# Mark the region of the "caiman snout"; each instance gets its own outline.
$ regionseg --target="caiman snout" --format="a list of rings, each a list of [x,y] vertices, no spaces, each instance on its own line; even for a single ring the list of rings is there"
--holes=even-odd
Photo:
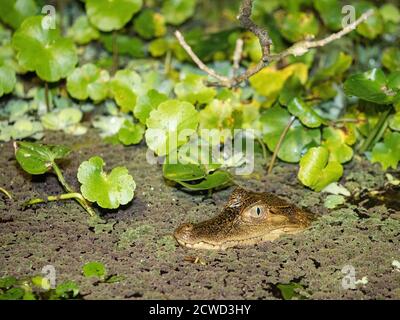
[[[181,240],[185,241],[189,240],[192,235],[192,231],[194,227],[194,225],[190,223],[184,223],[186,224],[182,224],[179,228],[176,229],[174,233],[174,236],[178,241]]]

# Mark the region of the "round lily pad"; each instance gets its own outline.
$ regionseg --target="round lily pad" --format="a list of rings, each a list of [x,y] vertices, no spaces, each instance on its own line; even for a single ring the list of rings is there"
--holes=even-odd
[[[0,62],[0,97],[4,95],[12,92],[16,84],[16,78],[15,71],[10,67],[4,65],[2,66]]]
[[[125,24],[131,20],[134,14],[140,10],[143,4],[143,0],[120,0],[116,1],[112,0],[86,0],[86,9],[90,22],[100,30],[106,32],[117,30],[121,29]]]
[[[38,5],[36,4],[35,0],[2,0],[0,7],[0,16],[1,20],[15,29],[18,28],[25,19],[38,13],[39,9]]]
[[[99,39],[100,35],[100,32],[95,28],[91,25],[86,15],[84,15],[79,17],[68,31],[68,36],[69,36],[78,44],[83,45],[95,40]]]
[[[176,100],[168,100],[168,101],[161,103],[157,109],[152,111],[149,118],[147,120],[147,125],[148,129],[146,133],[146,141],[150,149],[151,149],[161,156],[168,154],[170,150],[175,150],[180,146],[187,142],[187,138],[194,133],[197,128],[199,122],[198,113],[193,105],[187,102]]]
[[[61,37],[59,29],[46,29],[42,27],[42,16],[35,16],[29,18],[24,21],[19,29],[15,33],[12,40],[13,46],[17,52],[18,61],[24,69],[31,71],[35,71],[40,78],[49,82],[55,82],[66,77],[73,71],[78,59],[75,46],[70,38]]]
[[[86,64],[79,68],[75,69],[71,75],[67,79],[67,89],[71,96],[77,99],[81,100],[85,100],[89,98],[96,102],[100,102],[107,98],[108,94],[108,89],[110,77],[106,70],[102,70],[93,64]]]
[[[192,16],[193,16],[197,2],[197,0],[164,0],[162,5],[161,12],[164,16],[166,20],[169,24],[176,25],[180,25]]]
[[[133,198],[136,185],[131,175],[125,167],[116,167],[108,174],[102,170],[105,164],[102,158],[98,157],[93,157],[82,163],[79,168],[77,176],[80,183],[82,184],[81,191],[84,197],[91,202],[97,202],[102,208],[115,209],[130,202]]]
[[[137,94],[134,89],[139,87],[142,81],[140,76],[136,72],[129,70],[119,70],[115,75],[113,79],[111,80],[110,85],[111,92],[116,102],[123,112],[133,111],[136,104],[137,98]]]

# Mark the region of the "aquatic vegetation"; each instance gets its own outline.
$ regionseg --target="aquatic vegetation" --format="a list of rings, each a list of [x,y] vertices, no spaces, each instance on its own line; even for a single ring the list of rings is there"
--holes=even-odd
[[[29,206],[49,201],[55,201],[73,199],[77,201],[92,217],[97,215],[89,202],[96,202],[101,208],[114,209],[130,202],[133,198],[136,185],[133,179],[129,174],[127,169],[123,167],[115,167],[108,176],[103,170],[104,162],[101,157],[93,157],[80,165],[77,176],[82,185],[81,190],[82,194],[75,191],[65,179],[57,162],[67,157],[71,151],[68,147],[57,145],[44,145],[35,143],[21,142],[16,145],[16,158],[21,167],[28,173],[34,175],[41,175],[53,171],[56,175],[61,185],[67,193],[56,196],[48,196],[47,199],[34,199],[27,201],[25,205]]]

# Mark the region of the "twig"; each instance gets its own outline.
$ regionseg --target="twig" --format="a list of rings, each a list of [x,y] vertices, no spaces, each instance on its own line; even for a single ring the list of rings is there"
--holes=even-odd
[[[271,174],[273,169],[274,163],[275,163],[279,152],[281,148],[283,142],[289,130],[293,124],[296,119],[296,117],[292,116],[289,121],[287,125],[282,133],[276,146],[268,169],[268,174]]]
[[[240,66],[240,62],[242,57],[244,41],[240,38],[238,38],[236,42],[236,45],[233,57],[233,64],[232,73],[232,77],[235,77],[238,70],[239,70]]]
[[[359,25],[365,21],[373,15],[374,11],[371,9],[360,16],[360,18],[355,21],[344,28],[340,31],[329,36],[323,39],[314,41],[302,41],[295,44],[291,47],[280,53],[275,55],[271,55],[270,58],[271,61],[278,61],[290,55],[301,56],[308,52],[311,49],[325,46],[330,43],[339,39],[356,29],[358,25]]]
[[[183,36],[179,30],[175,30],[175,35],[178,40],[180,44],[191,58],[194,62],[199,68],[200,69],[208,74],[222,83],[229,83],[229,78],[226,77],[219,74],[214,70],[203,63],[199,57],[194,53],[192,49],[187,43]]]
[[[324,46],[332,42],[341,38],[357,28],[357,26],[367,20],[374,12],[370,10],[361,15],[361,17],[340,31],[320,40],[313,41],[309,40],[298,42],[289,48],[278,54],[271,55],[271,48],[272,42],[267,31],[254,23],[251,19],[253,4],[253,0],[242,0],[238,18],[242,26],[256,35],[259,40],[262,50],[262,59],[254,66],[249,68],[240,75],[233,74],[232,78],[225,77],[206,65],[193,51],[189,44],[188,45],[180,31],[176,30],[175,35],[179,43],[199,68],[210,76],[219,81],[208,83],[208,85],[213,86],[227,87],[232,88],[247,80],[267,66],[272,62],[281,60],[289,55],[299,56],[303,55],[311,49]],[[235,64],[233,68],[235,71]]]
[[[12,200],[12,197],[10,193],[5,189],[0,187],[0,192],[4,194],[11,200]]]

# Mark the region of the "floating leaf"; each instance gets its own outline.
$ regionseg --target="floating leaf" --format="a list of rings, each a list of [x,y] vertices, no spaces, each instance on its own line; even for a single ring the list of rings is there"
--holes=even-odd
[[[85,264],[82,269],[83,273],[84,276],[89,278],[90,277],[96,277],[103,280],[105,279],[107,272],[105,267],[103,263],[99,262],[89,262]]]
[[[71,151],[71,149],[65,146],[55,145],[44,145],[36,143],[24,142],[19,142],[18,147],[16,153],[16,158],[18,162],[25,171],[33,175],[39,175],[45,173],[51,169],[56,160],[62,159],[68,156]]]
[[[215,97],[216,93],[215,89],[206,86],[204,83],[205,78],[201,76],[193,74],[188,74],[184,80],[176,84],[175,88],[175,92],[177,96],[180,100],[184,100],[189,102],[193,104],[204,104],[208,103]]]
[[[84,45],[89,43],[93,40],[97,40],[100,36],[100,32],[90,24],[88,17],[84,15],[76,19],[74,23],[68,31],[68,36],[72,38],[74,42],[80,45]]]
[[[2,67],[1,63],[1,59],[0,61],[0,97],[1,97],[5,94],[11,93],[13,90],[16,84],[16,78],[15,71],[10,67],[3,65]]]
[[[153,90],[148,91],[146,95],[141,95],[138,100],[135,106],[134,111],[135,116],[142,124],[146,124],[147,119],[150,115],[151,111],[157,109],[160,104],[168,100],[168,96],[164,94],[160,93],[156,90],[152,89]]]
[[[25,19],[29,17],[38,13],[39,9],[37,5],[34,0],[5,0],[1,2],[0,11],[0,16],[1,20],[15,29],[17,29]]]
[[[352,148],[346,143],[346,138],[347,140],[346,134],[343,130],[337,129],[330,127],[326,127],[323,131],[323,141],[322,145],[328,149],[330,153],[330,160],[338,162],[343,164],[349,161],[353,158],[354,153]]]
[[[343,167],[339,162],[335,161],[329,161],[329,152],[327,148],[323,147],[315,147],[308,150],[308,152],[304,155],[300,161],[300,169],[298,175],[299,180],[305,185],[309,187],[318,192],[325,188],[328,185],[333,182],[338,181],[343,174]]]
[[[171,164],[167,162],[163,166],[163,174],[166,179],[171,180],[176,182],[183,181],[192,181],[199,180],[205,178],[206,173],[203,167],[197,164],[183,164],[181,163]]]
[[[396,170],[400,159],[400,133],[396,132],[390,132],[385,136],[384,141],[376,144],[372,151],[371,163],[379,162],[382,166],[383,170],[387,170],[390,167]]]
[[[334,209],[340,205],[344,204],[345,202],[345,198],[341,195],[328,195],[326,199],[325,198],[324,206],[328,209]]]
[[[0,300],[19,300],[23,298],[25,293],[25,292],[22,288],[18,287],[14,287],[16,288],[11,288],[9,289],[5,292],[1,294],[0,295]]]
[[[229,185],[232,184],[232,178],[230,174],[228,172],[224,171],[218,171],[206,176],[204,180],[199,183],[195,184],[188,183],[183,181],[178,181],[179,184],[192,191],[197,191],[210,190],[212,189],[224,187]]]
[[[398,111],[393,117],[390,121],[390,123],[389,125],[391,129],[396,131],[400,131],[400,111]]]
[[[74,108],[66,108],[59,111],[48,113],[41,117],[41,120],[44,127],[49,130],[55,130],[53,131],[62,130],[68,134],[79,135],[86,134],[87,128],[78,124],[81,122],[83,116],[82,112],[78,109]]]
[[[73,98],[81,100],[85,100],[89,98],[96,102],[102,101],[106,99],[108,95],[108,84],[110,77],[106,70],[101,70],[93,64],[86,64],[81,67],[74,70],[72,74],[68,76],[67,81],[67,89]]]
[[[310,128],[316,128],[320,127],[323,123],[324,122],[322,118],[314,111],[312,107],[308,105],[303,101],[300,99],[296,98],[292,100],[292,101],[288,106],[288,111],[292,114],[299,118],[301,122],[305,125]]]
[[[116,1],[104,0],[86,0],[86,11],[89,18],[90,22],[100,30],[106,32],[120,29],[127,23],[131,20],[134,14],[140,10],[143,4],[143,0],[120,0]]]
[[[11,276],[6,276],[8,277],[4,277],[0,278],[0,289],[8,289],[15,285],[17,283],[17,279],[16,278]]]
[[[314,144],[319,145],[321,138],[320,130],[316,129],[308,129],[301,124],[298,120],[295,120],[288,132],[281,146],[278,156],[281,160],[288,162],[295,163],[299,161],[303,153],[307,150],[308,146]],[[283,108],[279,106],[275,106],[272,108],[267,110],[261,117],[263,140],[271,151],[274,151],[283,132],[291,119],[291,115]]]
[[[111,80],[110,85],[111,92],[116,102],[123,112],[133,111],[136,104],[137,99],[137,95],[134,89],[141,85],[141,79],[139,75],[135,72],[130,70],[119,70],[115,75],[113,79]]]
[[[162,15],[164,16],[167,22],[173,25],[180,25],[188,19],[194,14],[197,0],[164,0],[161,10]]]
[[[304,290],[304,288],[301,284],[293,282],[286,284],[278,284],[277,287],[281,292],[282,296],[284,300],[291,300],[294,298],[300,299],[304,299],[306,298],[299,293],[297,292],[300,290]]]
[[[323,62],[324,62],[317,71],[315,75],[313,76],[312,81],[314,83],[320,81],[326,80],[332,78],[338,78],[346,71],[351,67],[353,60],[351,56],[346,54],[342,52],[334,51],[333,53],[329,54]]]
[[[118,133],[118,139],[125,145],[132,145],[140,143],[142,141],[145,130],[144,126],[140,124],[135,124],[128,120],[126,120],[122,126]]]
[[[55,290],[56,296],[63,299],[67,299],[76,298],[79,294],[79,290],[80,292],[79,286],[73,281],[66,281],[56,286]]]
[[[393,90],[388,87],[388,81],[386,76],[381,69],[374,69],[367,72],[361,74],[357,74],[352,76],[348,78],[344,85],[344,89],[346,94],[350,96],[355,96],[363,100],[369,101],[378,104],[387,104],[391,103],[394,99],[395,94]]]
[[[13,40],[13,45],[17,53],[18,62],[27,70],[36,72],[39,77],[44,80],[50,82],[55,82],[66,77],[73,71],[78,59],[75,46],[70,38],[61,37],[59,29],[46,29],[42,27],[42,16],[29,17],[24,21],[19,29],[14,33]]]
[[[133,198],[136,185],[131,175],[129,175],[128,170],[124,167],[115,167],[109,175],[102,170],[105,164],[102,158],[98,157],[93,157],[82,163],[79,168],[77,176],[79,181],[82,184],[81,189],[82,195],[88,200],[92,202],[97,202],[100,207],[110,209],[115,209],[130,202]]]
[[[194,133],[198,125],[198,113],[192,104],[177,100],[168,100],[168,101],[161,103],[157,109],[152,111],[147,121],[146,141],[150,149],[151,149],[161,156],[168,154],[170,150],[175,150],[180,146],[187,142],[187,138]]]
[[[144,9],[146,10],[141,11],[140,15],[135,19],[134,26],[135,30],[142,38],[146,39],[150,39],[156,37],[163,37],[166,33],[165,18],[160,14],[153,11],[149,9]]]

